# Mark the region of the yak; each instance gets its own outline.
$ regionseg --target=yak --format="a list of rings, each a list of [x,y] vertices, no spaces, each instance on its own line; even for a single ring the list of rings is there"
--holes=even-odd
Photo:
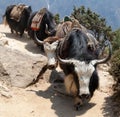
[[[94,49],[88,46],[89,40],[88,42],[89,38],[88,36],[89,34],[92,40],[93,38],[93,42],[95,41],[93,37],[95,37],[89,33],[85,33],[84,31],[79,28],[73,28],[65,37],[65,38],[58,41],[58,40],[49,45],[49,43],[44,43],[47,48],[45,48],[50,50],[52,44],[54,52],[55,56],[56,60],[65,75],[64,82],[67,94],[71,95],[73,96],[75,101],[74,104],[75,109],[78,110],[84,103],[88,103],[90,99],[91,99],[93,95],[95,90],[99,87],[99,77],[97,71],[97,65],[105,63],[111,58],[112,52],[112,48],[111,44],[108,40],[104,42],[104,44],[102,48],[98,47],[100,46],[94,48]],[[49,68],[47,63],[41,70],[39,74],[36,79],[34,79],[32,83],[29,85],[36,83],[43,74],[47,69],[48,68]],[[110,48],[107,50],[109,51],[108,56],[102,59],[99,59],[99,56],[100,52],[106,47]]]
[[[67,93],[72,95],[74,97],[75,101],[75,106],[76,110],[78,110],[80,106],[89,101],[93,95],[95,90],[98,88],[99,84],[99,77],[97,71],[97,65],[104,63],[105,63],[111,58],[112,52],[112,48],[111,43],[107,40],[106,42],[105,40],[104,46],[110,48],[108,49],[109,51],[108,56],[102,59],[98,59],[99,49],[96,48],[94,51],[87,47],[87,41],[88,37],[87,36],[82,30],[78,29],[73,29],[67,36],[65,39],[60,41],[57,47],[56,52],[57,59],[61,68],[63,71],[65,75],[64,82],[66,89]]]
[[[14,33],[14,31],[20,35],[21,38],[22,36],[23,35],[25,30],[26,30],[27,26],[28,19],[32,11],[31,6],[27,6],[24,4],[19,4],[17,5],[11,5],[7,6],[5,13],[3,16],[4,22],[6,24],[8,24],[11,30],[11,33]]]

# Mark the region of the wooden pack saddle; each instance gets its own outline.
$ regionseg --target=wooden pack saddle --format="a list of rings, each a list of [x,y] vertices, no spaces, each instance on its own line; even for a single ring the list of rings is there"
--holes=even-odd
[[[31,26],[32,29],[37,31],[38,30],[39,30],[42,19],[46,11],[46,8],[44,8],[42,9],[36,13],[37,14],[33,17],[32,21]]]
[[[15,5],[12,10],[10,14],[10,18],[16,20],[18,22],[19,22],[21,17],[22,13],[26,6],[23,4],[17,4],[19,5]]]

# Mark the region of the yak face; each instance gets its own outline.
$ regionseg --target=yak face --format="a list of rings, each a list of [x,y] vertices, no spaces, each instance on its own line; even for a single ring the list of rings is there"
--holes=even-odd
[[[92,76],[93,72],[95,72],[95,69],[94,64],[91,63],[93,62],[87,63],[83,61],[84,62],[76,61],[74,63],[74,69],[78,77],[79,85],[79,96],[81,96],[81,97],[86,95],[88,97],[92,96],[91,95],[89,88],[90,80]]]
[[[57,66],[56,51],[56,50],[59,40],[57,37],[49,37],[47,38],[43,41],[39,40],[36,35],[36,33],[34,33],[35,39],[36,37],[37,42],[39,42],[39,44],[43,45],[45,54],[46,54],[48,60],[47,64],[48,68],[52,70],[56,68]]]
[[[51,69],[55,69],[57,65],[56,54],[55,53],[58,43],[58,41],[56,41],[51,44],[47,42],[44,43],[44,50],[46,54],[48,59],[48,63],[46,64],[48,64],[48,68]]]

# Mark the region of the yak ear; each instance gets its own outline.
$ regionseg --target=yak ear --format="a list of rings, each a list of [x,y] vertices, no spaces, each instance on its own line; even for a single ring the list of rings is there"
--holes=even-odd
[[[32,10],[31,6],[27,7],[32,11]]]
[[[28,13],[32,12],[32,10],[31,6],[28,6],[24,9],[26,9]]]
[[[30,11],[31,13],[32,11],[32,9],[30,5],[28,8]]]

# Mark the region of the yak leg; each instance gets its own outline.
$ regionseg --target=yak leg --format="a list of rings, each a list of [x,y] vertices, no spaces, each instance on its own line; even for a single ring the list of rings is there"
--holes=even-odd
[[[14,32],[12,28],[11,31],[12,35]]]
[[[20,37],[22,37],[24,33],[24,30],[20,32]]]
[[[82,99],[80,97],[76,96],[74,99],[74,104],[75,110],[79,110],[79,109],[83,104]]]

